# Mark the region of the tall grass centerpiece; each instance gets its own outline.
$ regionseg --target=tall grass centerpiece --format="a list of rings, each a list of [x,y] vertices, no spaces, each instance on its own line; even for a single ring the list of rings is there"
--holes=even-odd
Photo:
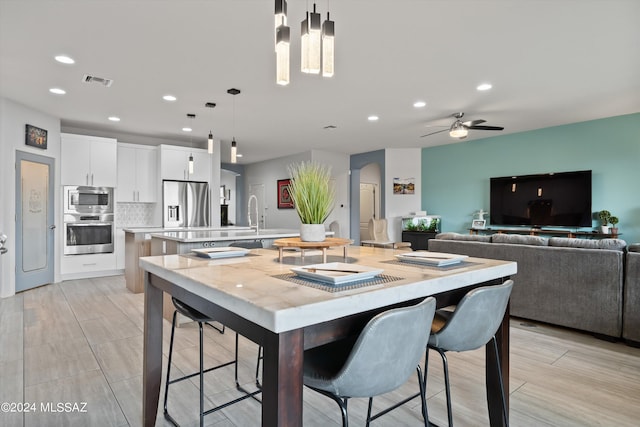
[[[325,232],[324,223],[334,208],[335,191],[331,183],[331,167],[311,161],[289,165],[289,171],[292,179],[289,185],[290,195],[302,224],[301,229],[301,241],[325,241]]]

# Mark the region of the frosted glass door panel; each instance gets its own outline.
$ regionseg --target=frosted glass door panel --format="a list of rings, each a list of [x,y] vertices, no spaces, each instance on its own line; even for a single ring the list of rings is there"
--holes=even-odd
[[[48,198],[49,190],[48,185],[49,165],[22,160],[21,164],[22,200],[22,234],[23,238],[21,271],[26,272],[47,268],[48,252],[48,230],[47,219],[49,202]]]

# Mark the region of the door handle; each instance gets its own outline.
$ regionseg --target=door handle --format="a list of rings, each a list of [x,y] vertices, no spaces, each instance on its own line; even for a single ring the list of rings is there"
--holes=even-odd
[[[51,225],[50,224],[49,229],[52,230],[56,228],[56,225]]]

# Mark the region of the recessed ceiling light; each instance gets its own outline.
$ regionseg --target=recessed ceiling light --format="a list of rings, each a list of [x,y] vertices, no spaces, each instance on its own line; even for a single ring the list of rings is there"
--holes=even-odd
[[[187,132],[192,132],[192,128],[188,127],[184,127],[183,126],[182,131]]]
[[[422,101],[417,101],[412,105],[416,108],[422,108],[426,106],[426,102]]]
[[[370,115],[368,118],[369,121],[378,121],[379,119],[379,117],[375,115]]]
[[[54,94],[61,95],[67,94],[66,93],[66,91],[60,88],[50,88],[49,91]]]
[[[114,116],[110,116],[109,118],[108,116],[108,120],[115,122],[119,122],[121,119],[118,117]]]
[[[61,63],[66,64],[74,64],[75,62],[75,60],[68,56],[64,55],[57,55],[59,56],[55,56],[55,60]]]
[[[492,85],[489,83],[484,83],[477,86],[477,88],[478,91],[484,91],[488,90],[492,88]]]
[[[175,96],[171,95],[164,95],[163,98],[164,100],[169,101],[175,101],[178,99]]]

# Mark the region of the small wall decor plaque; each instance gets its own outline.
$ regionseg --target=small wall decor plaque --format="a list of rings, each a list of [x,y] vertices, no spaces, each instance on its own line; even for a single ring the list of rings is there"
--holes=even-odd
[[[293,209],[294,205],[293,201],[290,195],[289,185],[292,179],[277,180],[277,192],[278,190],[277,201],[278,201],[277,206],[278,209]]]
[[[393,194],[415,194],[415,178],[393,178]]]
[[[47,130],[43,129],[27,124],[26,123],[25,142],[26,145],[36,147],[42,149],[47,149]]]

